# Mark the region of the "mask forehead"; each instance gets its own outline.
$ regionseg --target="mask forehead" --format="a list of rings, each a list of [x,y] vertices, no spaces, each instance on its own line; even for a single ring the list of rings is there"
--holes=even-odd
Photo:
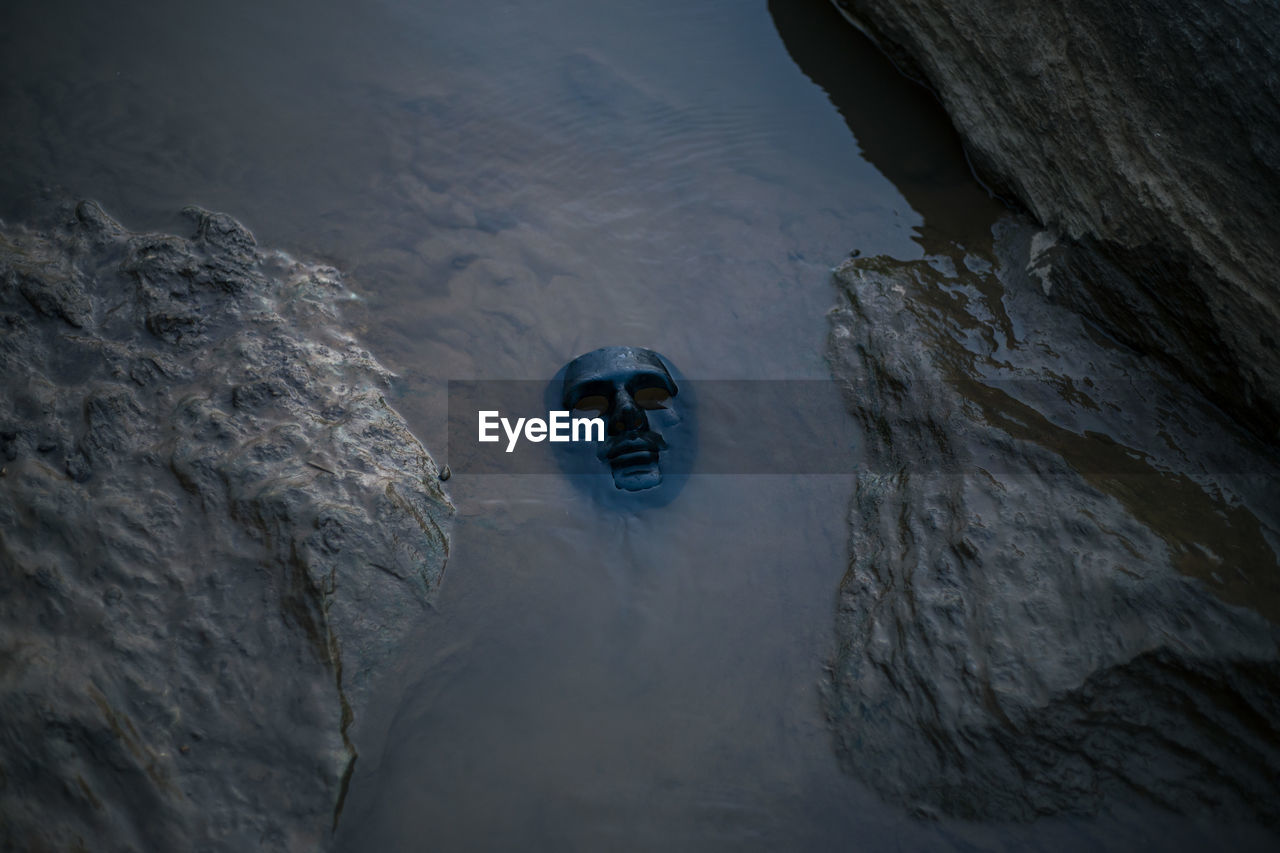
[[[564,405],[570,405],[585,394],[598,393],[593,387],[611,387],[617,384],[629,385],[638,383],[643,386],[656,385],[664,387],[672,395],[677,393],[676,385],[660,356],[652,350],[634,347],[605,347],[580,356],[572,361],[566,368],[563,385]]]

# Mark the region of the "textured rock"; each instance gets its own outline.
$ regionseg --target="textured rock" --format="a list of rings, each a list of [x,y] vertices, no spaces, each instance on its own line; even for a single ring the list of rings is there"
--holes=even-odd
[[[355,754],[344,733],[366,700],[366,679],[422,611],[444,570],[451,505],[438,487],[436,465],[379,393],[389,375],[341,329],[337,307],[351,296],[335,271],[259,250],[248,231],[227,216],[191,209],[194,237],[130,233],[88,202],[42,231],[0,228],[0,761],[0,847],[7,849],[179,850],[312,850],[324,844],[338,815]]]
[[[836,273],[845,301],[833,311],[830,355],[834,373],[846,383],[848,408],[865,430],[868,456],[851,504],[850,567],[841,584],[836,628],[838,645],[826,703],[844,765],[884,795],[921,813],[1008,820],[1145,805],[1271,823],[1280,818],[1280,532],[1276,455],[1159,365],[1097,335],[1076,315],[1043,295],[1056,258],[1047,235],[1007,221],[999,227],[995,259],[931,257],[914,263],[877,258],[849,261]]]
[[[1121,4],[1092,0],[1030,5],[988,0],[958,4],[932,0],[835,0],[836,5],[880,44],[904,70],[933,87],[967,144],[975,168],[999,192],[1016,199],[1052,232],[1062,258],[1056,269],[1055,297],[1077,308],[1141,351],[1161,355],[1268,441],[1280,437],[1280,294],[1275,271],[1280,265],[1280,29],[1280,4],[1252,2],[1188,3],[1166,0]]]

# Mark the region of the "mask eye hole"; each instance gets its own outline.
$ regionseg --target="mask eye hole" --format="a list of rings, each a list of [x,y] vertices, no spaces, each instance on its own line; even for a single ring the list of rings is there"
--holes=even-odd
[[[602,416],[609,410],[609,404],[607,398],[602,395],[590,395],[582,398],[574,405],[573,410],[576,412],[581,412],[590,417],[597,417]]]
[[[633,397],[639,407],[646,410],[666,409],[671,396],[665,388],[655,386],[641,389],[636,392]]]

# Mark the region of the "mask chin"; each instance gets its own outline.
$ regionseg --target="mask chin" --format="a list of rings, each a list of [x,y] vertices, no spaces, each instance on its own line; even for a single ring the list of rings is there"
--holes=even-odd
[[[654,488],[661,484],[663,476],[656,460],[650,463],[611,466],[612,476],[616,489],[634,492]]]

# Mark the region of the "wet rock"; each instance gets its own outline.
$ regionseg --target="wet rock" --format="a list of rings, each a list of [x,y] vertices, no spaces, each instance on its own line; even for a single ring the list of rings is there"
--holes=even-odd
[[[838,7],[877,41],[905,71],[932,86],[959,130],[980,175],[1001,193],[1020,202],[1053,233],[1047,236],[1062,256],[1053,281],[1053,297],[1085,313],[1132,346],[1163,358],[1267,440],[1280,438],[1280,355],[1274,330],[1280,326],[1280,295],[1275,272],[1280,263],[1280,141],[1280,5],[1238,2],[1192,4],[1163,0],[1121,5],[1092,0],[1019,7],[992,1],[958,4],[929,0],[834,0]]]
[[[179,850],[311,850],[327,844],[356,755],[345,733],[365,704],[368,678],[421,615],[444,571],[452,506],[439,487],[437,466],[381,395],[390,377],[342,328],[338,307],[351,296],[336,271],[260,250],[245,227],[226,216],[191,208],[194,237],[131,233],[88,202],[42,229],[0,228],[0,634],[0,847],[11,849]]]
[[[848,261],[836,273],[845,300],[831,315],[830,359],[846,388],[846,405],[865,430],[868,468],[857,480],[850,513],[850,563],[841,585],[836,626],[838,646],[825,703],[844,765],[885,796],[919,814],[1002,820],[1145,806],[1273,824],[1280,816],[1280,508],[1276,454],[1156,361],[1117,345],[1043,294],[1053,261],[1040,251],[1047,235],[1009,221],[999,227],[996,257],[931,257],[911,263],[873,257]]]

